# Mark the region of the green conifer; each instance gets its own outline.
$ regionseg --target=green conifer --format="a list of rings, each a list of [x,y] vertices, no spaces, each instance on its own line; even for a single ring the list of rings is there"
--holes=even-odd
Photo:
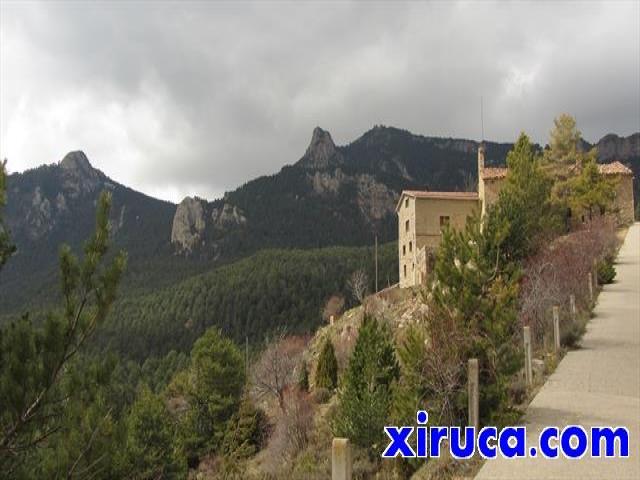
[[[344,378],[344,384],[340,390],[338,406],[333,426],[336,435],[348,438],[357,445],[368,450],[373,457],[380,454],[385,437],[383,426],[388,425],[392,396],[392,384],[399,378],[399,368],[390,332],[375,319],[365,316],[351,357]]]
[[[324,388],[332,390],[337,386],[338,365],[333,344],[329,338],[327,338],[324,343],[319,357],[315,375],[315,388]]]

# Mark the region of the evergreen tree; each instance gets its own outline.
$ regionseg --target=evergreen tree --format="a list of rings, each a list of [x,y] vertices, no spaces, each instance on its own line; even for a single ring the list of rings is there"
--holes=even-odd
[[[387,328],[379,324],[376,319],[365,316],[348,366],[344,376],[344,383],[339,393],[339,401],[332,429],[336,435],[348,438],[356,444],[368,450],[373,457],[379,455],[385,436],[383,427],[388,424],[392,397],[392,384],[399,378],[399,367],[390,333]]]
[[[436,258],[435,271],[436,279],[430,296],[437,316],[431,319],[431,323],[442,322],[450,330],[456,332],[456,338],[461,340],[463,351],[457,352],[459,361],[465,361],[470,358],[478,358],[480,367],[480,381],[483,386],[480,393],[480,411],[484,421],[498,420],[507,408],[507,388],[509,377],[519,369],[521,356],[517,347],[512,340],[518,326],[517,311],[519,268],[505,257],[505,240],[510,235],[508,222],[487,218],[483,225],[478,215],[468,218],[464,231],[445,230]]]
[[[595,153],[584,156],[582,160],[581,168],[577,174],[568,183],[571,194],[568,201],[572,211],[578,213],[585,212],[590,220],[594,214],[602,214],[609,210],[615,197],[615,185],[614,181],[608,179],[599,172],[595,158]]]
[[[494,211],[486,219],[490,221],[496,221],[501,224],[508,223],[508,232],[502,243],[504,256],[512,260],[520,260],[533,253],[547,234],[557,227],[558,219],[550,205],[550,198],[552,183],[541,167],[541,158],[530,141],[527,135],[522,133],[511,151],[507,155],[508,173],[496,203],[492,207]]]
[[[126,263],[126,255],[121,251],[106,265],[105,259],[109,246],[109,225],[108,218],[112,197],[107,193],[102,193],[98,204],[95,233],[85,245],[83,258],[81,262],[64,245],[60,254],[60,266],[63,304],[61,309],[48,312],[42,327],[35,327],[26,316],[2,329],[0,333],[0,421],[0,469],[9,473],[20,470],[26,458],[33,454],[36,449],[64,426],[66,409],[74,407],[74,397],[80,393],[63,385],[73,371],[82,379],[83,365],[75,361],[82,348],[105,318],[115,298],[117,288]]]
[[[580,154],[581,133],[577,128],[575,119],[569,114],[563,113],[554,119],[554,128],[550,131],[549,145],[544,154],[544,168],[549,176],[556,179],[565,179],[570,176],[571,169],[579,162]]]
[[[183,478],[186,474],[186,460],[176,448],[174,440],[176,431],[174,423],[162,399],[156,395],[145,385],[141,390],[126,419],[126,440],[122,454],[121,476],[125,478],[150,479],[164,478],[162,479]]]
[[[416,412],[421,409],[425,409],[428,392],[425,383],[425,360],[430,353],[427,347],[427,336],[424,329],[417,325],[410,325],[397,350],[397,354],[400,361],[400,367],[401,377],[394,390],[394,398],[392,415],[396,425],[408,425],[415,421]],[[430,405],[429,414],[433,413]]]
[[[242,459],[251,457],[261,449],[265,444],[269,431],[269,425],[267,415],[260,409],[256,408],[249,398],[245,397],[242,401],[238,410],[229,421],[227,430],[225,434],[221,450],[225,456]]]
[[[187,396],[189,407],[183,432],[186,450],[191,458],[197,455],[217,451],[223,438],[227,422],[237,410],[245,382],[243,357],[238,347],[230,340],[222,336],[218,329],[211,327],[195,344],[191,353]]]
[[[592,148],[588,153],[581,150],[582,139],[574,118],[569,115],[563,114],[554,120],[554,128],[551,132],[549,146],[544,155],[544,167],[554,181],[551,194],[552,203],[557,210],[564,213],[567,226],[571,215],[580,216],[584,213],[590,218],[596,213],[603,213],[609,209],[615,195],[615,184],[600,174],[597,165],[597,148]]]
[[[329,338],[327,338],[324,343],[317,364],[315,376],[315,388],[325,388],[331,390],[337,387],[338,365],[333,344]]]
[[[111,355],[105,359],[88,357],[84,355],[68,366],[61,380],[59,390],[68,400],[58,422],[60,428],[49,436],[44,445],[40,445],[26,461],[32,474],[40,478],[79,478],[95,476],[105,478],[117,476],[117,453],[124,437],[119,427],[120,415],[117,405],[113,400],[114,391],[118,389],[112,375],[116,360]]]
[[[9,235],[3,224],[2,209],[5,205],[6,183],[6,160],[0,163],[0,269],[15,250],[15,247],[10,242]]]

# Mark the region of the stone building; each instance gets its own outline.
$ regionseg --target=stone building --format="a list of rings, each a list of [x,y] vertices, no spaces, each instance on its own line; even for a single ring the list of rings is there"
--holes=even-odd
[[[404,190],[396,206],[398,222],[399,285],[403,288],[423,284],[426,280],[429,269],[429,263],[435,249],[439,244],[444,226],[450,225],[458,229],[463,228],[469,215],[478,210],[484,215],[488,207],[496,201],[507,174],[507,168],[499,168],[485,167],[485,147],[481,144],[478,149],[478,192],[439,192]],[[621,223],[632,223],[634,216],[633,193],[633,173],[618,160],[611,163],[599,165],[600,172],[618,180],[614,205]]]

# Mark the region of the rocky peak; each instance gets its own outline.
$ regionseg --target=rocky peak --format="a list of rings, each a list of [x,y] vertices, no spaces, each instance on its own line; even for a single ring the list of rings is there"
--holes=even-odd
[[[66,170],[81,172],[86,174],[91,172],[93,169],[86,155],[83,151],[72,151],[67,154],[59,163],[60,167]]]
[[[62,171],[64,180],[63,187],[70,192],[73,197],[83,193],[94,191],[99,185],[102,179],[101,172],[93,168],[86,155],[81,151],[74,151],[67,154],[58,164]]]
[[[299,163],[308,168],[325,168],[335,160],[340,160],[341,156],[336,147],[329,132],[324,130],[317,126],[313,131],[312,138],[308,148]]]

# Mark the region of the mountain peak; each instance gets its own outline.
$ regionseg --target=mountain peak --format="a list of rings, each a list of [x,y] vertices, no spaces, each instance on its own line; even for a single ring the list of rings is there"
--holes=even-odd
[[[315,127],[313,131],[311,141],[304,155],[301,159],[299,163],[309,168],[326,168],[332,159],[341,157],[333,141],[330,133],[319,127]]]
[[[77,195],[83,192],[89,192],[99,187],[101,180],[105,179],[103,174],[92,166],[84,152],[80,151],[71,151],[58,164],[63,173],[64,182],[63,186],[73,192]]]
[[[70,152],[59,162],[59,166],[66,170],[68,170],[83,174],[90,174],[95,171],[84,152],[80,150]]]

